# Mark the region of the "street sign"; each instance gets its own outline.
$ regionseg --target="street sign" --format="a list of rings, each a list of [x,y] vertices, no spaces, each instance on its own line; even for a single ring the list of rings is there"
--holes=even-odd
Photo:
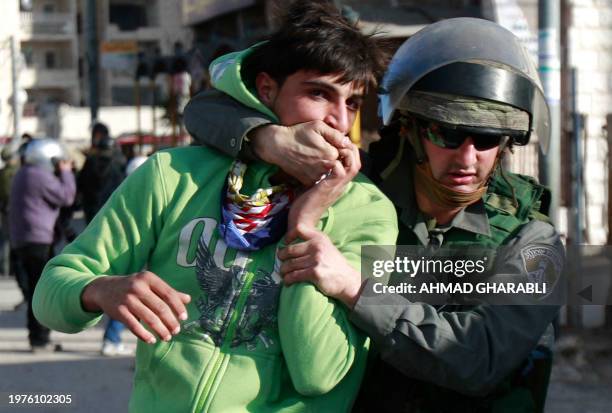
[[[138,51],[138,45],[136,41],[106,41],[101,43],[100,47],[101,63],[101,67],[107,70],[126,74],[132,76],[136,68]]]

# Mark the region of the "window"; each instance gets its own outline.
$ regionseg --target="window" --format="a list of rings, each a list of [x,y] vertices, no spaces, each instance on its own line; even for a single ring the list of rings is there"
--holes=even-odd
[[[33,11],[32,10],[32,0],[20,0],[20,11],[29,12]]]
[[[48,69],[55,69],[56,67],[56,56],[55,52],[51,51],[47,51],[45,54],[45,68]]]
[[[21,51],[26,67],[32,67],[33,63],[33,50],[31,46],[22,44]]]
[[[147,26],[147,19],[145,7],[137,5],[119,4],[110,5],[110,23],[118,26],[119,30],[124,31],[130,31],[137,30],[138,28]]]

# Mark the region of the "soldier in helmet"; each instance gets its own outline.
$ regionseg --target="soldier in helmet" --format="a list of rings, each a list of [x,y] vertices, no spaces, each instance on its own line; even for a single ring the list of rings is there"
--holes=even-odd
[[[446,20],[430,25],[405,42],[396,53],[383,80],[380,109],[386,126],[381,141],[370,146],[369,175],[395,204],[399,219],[398,245],[508,247],[509,252],[500,270],[514,269],[526,277],[535,261],[549,265],[553,278],[559,276],[564,254],[559,235],[547,219],[549,192],[532,178],[503,172],[501,158],[515,145],[525,145],[534,133],[545,147],[549,136],[549,115],[536,70],[517,38],[497,24],[480,19],[463,18]],[[350,319],[371,337],[380,354],[366,377],[356,411],[422,412],[469,411],[543,411],[551,360],[552,322],[558,312],[558,306],[508,306],[484,304],[469,306],[434,306],[399,295],[371,296],[372,282],[340,262],[334,247],[324,234],[300,225],[295,233],[307,242],[279,252],[285,283],[310,281],[326,294],[343,302],[351,312]],[[199,94],[185,111],[186,127],[198,141],[244,159],[259,157],[275,164],[305,184],[313,185],[325,173],[347,139],[332,128],[314,123],[282,127],[229,99],[221,106],[218,96]],[[299,221],[312,223],[313,210],[327,194],[314,190],[309,210],[294,211]],[[206,127],[223,110],[228,131],[211,131]],[[230,141],[220,138],[233,135]]]
[[[27,324],[29,332],[29,341],[33,352],[52,350],[53,347],[50,342],[50,330],[39,323],[32,313],[32,295],[45,265],[50,257],[54,234],[54,227],[61,207],[70,206],[74,201],[76,189],[75,179],[71,169],[72,164],[64,147],[56,139],[35,139],[30,142],[25,149],[23,156],[24,163],[14,177],[11,191],[9,209],[10,237],[12,245],[16,250],[18,258],[26,272],[28,282],[27,297],[28,305]]]

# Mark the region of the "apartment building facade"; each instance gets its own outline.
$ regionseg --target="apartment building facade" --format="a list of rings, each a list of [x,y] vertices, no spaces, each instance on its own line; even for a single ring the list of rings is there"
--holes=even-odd
[[[182,6],[181,2],[158,0],[97,0],[96,4],[98,39],[102,46],[120,42],[133,42],[137,51],[145,58],[150,58],[157,55],[166,56],[174,55],[176,46],[185,50],[191,47],[191,31],[184,27],[182,21]],[[100,105],[107,106],[135,105],[135,95],[134,72],[118,71],[111,68],[101,67],[99,85]],[[141,103],[146,104],[151,102],[150,91],[145,88],[141,92]],[[84,103],[88,104],[88,79],[84,76],[81,87],[84,92]],[[81,35],[80,52],[85,67],[86,45],[85,36]],[[85,16],[87,0],[80,0],[80,15]]]
[[[20,85],[28,94],[28,100],[29,104],[64,103],[72,105],[78,105],[80,101],[78,58],[77,0],[22,0],[20,4],[19,21],[20,53],[23,60],[23,68],[20,72]],[[26,111],[35,109],[26,105]]]
[[[76,0],[17,0],[0,2],[0,12],[4,20],[0,28],[0,53],[1,57],[0,80],[0,136],[4,138],[15,136],[14,119],[15,119],[12,98],[15,86],[17,88],[19,120],[24,116],[45,116],[49,109],[59,103],[78,104],[80,99],[78,64],[76,16]]]

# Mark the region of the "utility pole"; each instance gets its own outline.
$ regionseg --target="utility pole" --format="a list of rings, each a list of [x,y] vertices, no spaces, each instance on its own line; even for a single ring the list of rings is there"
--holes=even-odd
[[[606,119],[607,120],[606,127],[607,131],[608,153],[608,237],[607,244],[612,246],[612,113],[608,113]],[[612,318],[610,321],[612,322]]]
[[[550,217],[555,225],[560,221],[558,217],[560,202],[560,158],[561,154],[560,147],[560,92],[561,88],[560,73],[561,66],[559,57],[560,53],[559,35],[560,31],[560,0],[539,0],[538,7],[538,22],[539,28],[538,43],[539,71],[548,105],[550,110],[551,134],[548,153],[544,154],[540,147],[539,156],[539,175],[540,181],[551,189],[552,195],[550,210]]]
[[[13,91],[11,101],[13,116],[13,124],[14,128],[13,139],[12,141],[15,148],[18,147],[21,136],[21,115],[19,98],[20,92],[18,70],[18,62],[16,42],[15,36],[10,36],[11,71],[11,76]]]
[[[92,126],[97,119],[99,106],[99,56],[99,49],[97,31],[97,12],[95,0],[87,0],[86,9],[86,28],[87,50],[88,69],[89,91],[89,100]]]

